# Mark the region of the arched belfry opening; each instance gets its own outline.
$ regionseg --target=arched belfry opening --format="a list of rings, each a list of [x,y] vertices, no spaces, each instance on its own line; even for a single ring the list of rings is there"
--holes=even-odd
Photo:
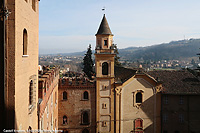
[[[102,63],[102,75],[108,75],[108,64],[109,63],[106,62]]]

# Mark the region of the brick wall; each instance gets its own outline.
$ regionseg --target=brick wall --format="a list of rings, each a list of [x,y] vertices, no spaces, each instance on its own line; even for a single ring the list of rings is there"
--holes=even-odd
[[[84,79],[72,79],[66,78],[68,79],[61,79],[59,80],[58,99],[59,106],[57,107],[59,108],[58,117],[59,118],[58,125],[60,130],[68,131],[71,133],[75,133],[83,131],[84,129],[88,129],[91,133],[95,132],[95,120],[96,106],[95,108],[96,100],[95,87],[95,83]],[[85,111],[87,111],[89,115],[89,124],[84,124],[83,122],[83,118],[82,113]],[[84,92],[87,91],[89,95],[88,100],[84,98]],[[67,123],[63,125],[63,116],[67,116]],[[65,101],[63,98],[63,94],[64,90],[67,94],[67,98]]]
[[[42,70],[45,72],[39,76],[39,88],[38,92],[39,106],[38,110],[39,114],[39,129],[42,130],[53,130],[58,129],[58,102],[58,97],[56,93],[58,93],[58,89],[59,73],[59,68],[58,67],[54,68],[51,69],[49,67],[48,70]]]

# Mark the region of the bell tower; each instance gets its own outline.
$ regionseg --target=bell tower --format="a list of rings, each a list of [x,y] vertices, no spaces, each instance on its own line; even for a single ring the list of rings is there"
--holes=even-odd
[[[114,133],[114,128],[115,130],[114,123],[114,58],[115,56],[113,44],[113,35],[110,29],[106,18],[104,13],[104,15],[96,35],[96,39],[95,60],[96,80],[96,108],[97,115],[96,113],[96,119],[97,127],[96,131],[99,133],[103,132],[107,132]]]

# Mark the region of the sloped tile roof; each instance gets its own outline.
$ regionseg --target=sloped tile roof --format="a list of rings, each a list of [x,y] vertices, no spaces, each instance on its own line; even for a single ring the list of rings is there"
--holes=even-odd
[[[161,81],[163,86],[163,88],[162,93],[169,94],[200,94],[200,82],[193,74],[186,70],[172,71],[165,71],[158,70],[154,71],[151,71],[147,72],[147,73],[158,81]]]
[[[108,35],[112,35],[112,33],[108,24],[107,20],[105,16],[105,13],[104,15],[99,28],[96,35],[102,35],[103,34]]]
[[[133,76],[135,75],[137,70],[127,68],[121,67],[117,67],[116,65],[114,69],[115,77],[115,82],[119,82],[119,81],[123,83],[129,79]]]

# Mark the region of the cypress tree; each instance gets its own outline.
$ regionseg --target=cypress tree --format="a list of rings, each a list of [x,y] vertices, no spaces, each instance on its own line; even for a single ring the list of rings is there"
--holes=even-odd
[[[113,44],[114,50],[115,55],[116,53],[114,60],[114,65],[117,66],[121,66],[121,63],[119,61],[120,57],[118,56],[119,54],[117,46],[117,44]]]
[[[89,79],[92,79],[92,75],[94,74],[93,67],[92,52],[91,48],[91,44],[89,44],[89,46],[83,60],[83,72],[87,75]]]

